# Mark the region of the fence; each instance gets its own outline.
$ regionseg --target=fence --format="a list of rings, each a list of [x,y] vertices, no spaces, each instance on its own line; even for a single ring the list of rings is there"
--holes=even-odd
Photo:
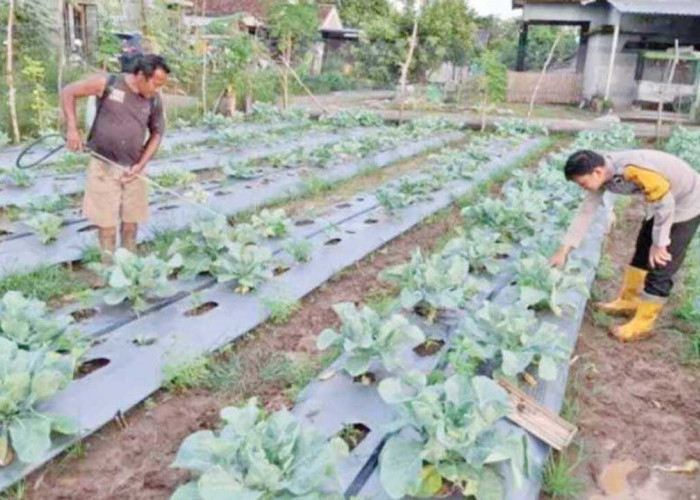
[[[578,103],[582,100],[583,77],[581,73],[564,72],[558,73],[545,74],[539,89],[536,102],[544,104],[563,104]],[[508,102],[529,102],[541,72],[512,72],[508,71]]]

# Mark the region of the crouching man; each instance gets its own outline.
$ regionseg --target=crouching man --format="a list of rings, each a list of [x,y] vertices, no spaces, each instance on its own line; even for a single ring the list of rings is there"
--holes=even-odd
[[[575,152],[568,160],[564,171],[566,179],[575,182],[588,193],[570,226],[561,247],[551,259],[552,265],[559,267],[564,265],[570,251],[579,246],[586,234],[606,191],[617,194],[638,196],[645,202],[647,214],[637,237],[634,255],[624,274],[620,293],[613,302],[595,305],[598,309],[611,315],[633,317],[627,324],[613,328],[612,333],[621,341],[635,341],[649,336],[670,294],[673,284],[673,277],[683,263],[687,249],[700,224],[700,175],[681,159],[670,154],[653,150],[633,150],[614,152],[604,156],[589,150]]]

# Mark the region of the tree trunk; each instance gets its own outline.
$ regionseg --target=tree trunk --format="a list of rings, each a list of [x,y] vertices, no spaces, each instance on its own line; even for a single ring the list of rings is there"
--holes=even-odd
[[[58,48],[58,56],[57,79],[57,90],[59,95],[63,86],[63,71],[66,57],[65,54],[66,35],[65,30],[65,6],[63,0],[55,0],[59,3],[58,16],[59,39]]]
[[[147,9],[147,0],[139,0],[140,8],[140,22],[142,35],[144,43],[144,48],[146,52],[152,51],[151,42],[149,36],[148,24]]]
[[[9,6],[7,30],[6,51],[6,79],[8,90],[8,103],[10,111],[11,123],[13,138],[14,143],[19,143],[21,139],[17,117],[16,104],[16,90],[14,84],[14,67],[13,40],[15,0],[9,0]]]
[[[536,84],[532,94],[527,115],[528,120],[530,118],[533,111],[535,102],[538,92],[547,70],[549,65],[550,64],[557,46],[563,34],[563,31],[560,31],[551,48]]]
[[[412,61],[413,55],[417,42],[418,14],[416,14],[414,20],[411,37],[409,43],[409,48],[406,59],[402,68],[400,80],[400,90],[401,94],[400,99],[400,104],[399,123],[401,123],[403,119],[404,108],[405,104],[405,95],[409,68]]]

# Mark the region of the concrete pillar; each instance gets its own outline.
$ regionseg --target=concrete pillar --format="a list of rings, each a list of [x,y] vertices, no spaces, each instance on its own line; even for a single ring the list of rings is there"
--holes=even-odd
[[[609,60],[609,64],[608,68],[606,84],[604,96],[604,101],[609,99],[613,73],[619,38],[620,26],[620,14],[615,10],[614,23],[614,30],[611,50]]]
[[[576,71],[581,74],[584,70],[586,62],[587,51],[588,45],[588,35],[590,24],[585,24],[580,26],[579,47],[577,57],[577,67]]]
[[[525,63],[527,40],[529,24],[526,22],[524,22],[521,27],[520,33],[518,50],[516,66],[516,71],[525,71]]]

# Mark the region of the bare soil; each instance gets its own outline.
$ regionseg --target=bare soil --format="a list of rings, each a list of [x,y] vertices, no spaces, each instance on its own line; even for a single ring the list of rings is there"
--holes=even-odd
[[[600,317],[595,317],[589,306],[576,349],[567,393],[579,410],[577,421],[583,448],[584,463],[576,473],[585,483],[585,493],[580,498],[597,499],[678,500],[700,498],[700,471],[689,473],[661,472],[656,466],[681,466],[690,459],[700,460],[700,369],[682,365],[683,338],[674,324],[672,300],[657,325],[656,333],[651,339],[637,343],[623,344],[608,335]],[[609,238],[606,250],[612,258],[616,277],[609,281],[598,279],[594,286],[594,295],[609,300],[616,295],[623,269],[631,257],[637,232],[643,217],[640,207],[633,207],[621,216]],[[618,493],[612,494],[610,484],[618,485]]]
[[[305,298],[299,311],[284,325],[264,325],[238,343],[234,354],[240,366],[239,377],[231,380],[231,387],[225,390],[211,391],[196,389],[177,394],[161,391],[147,403],[125,415],[126,429],[114,422],[84,441],[84,452],[77,456],[65,455],[32,475],[28,480],[26,498],[33,500],[167,499],[176,487],[187,479],[187,473],[169,468],[184,437],[197,430],[214,428],[219,421],[218,412],[222,407],[241,402],[254,395],[268,407],[291,406],[287,391],[289,385],[273,380],[263,380],[260,375],[269,360],[277,354],[304,355],[317,360],[319,355],[315,348],[315,337],[325,328],[335,325],[338,321],[331,308],[333,304],[344,301],[355,301],[370,294],[380,293],[386,287],[376,278],[381,269],[405,261],[417,245],[429,250],[446,234],[460,223],[459,210],[454,208],[444,217],[440,217],[411,231],[360,262],[349,272],[343,272]]]

